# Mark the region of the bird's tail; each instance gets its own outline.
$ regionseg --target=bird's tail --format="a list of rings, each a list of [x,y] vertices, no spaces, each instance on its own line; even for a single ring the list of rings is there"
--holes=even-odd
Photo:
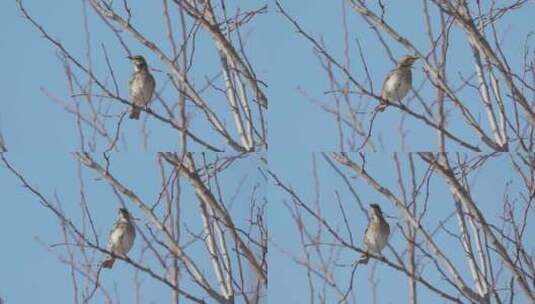
[[[102,265],[103,268],[110,268],[108,269],[112,268],[115,261],[115,258],[114,258],[110,256],[106,258],[107,259],[103,261],[101,265]]]
[[[358,261],[357,263],[360,264],[364,264],[364,265],[368,263],[370,257],[368,253],[366,252],[367,253],[363,253],[361,257]]]
[[[388,105],[385,103],[381,103],[377,105],[375,109],[375,111],[379,112],[383,112],[386,108]]]
[[[137,107],[133,107],[130,114],[129,118],[131,119],[135,119],[138,120],[140,116],[141,110],[141,109]]]

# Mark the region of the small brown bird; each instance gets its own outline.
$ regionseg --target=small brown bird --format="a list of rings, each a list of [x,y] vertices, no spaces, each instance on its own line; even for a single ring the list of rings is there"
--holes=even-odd
[[[108,243],[107,250],[118,256],[125,257],[128,252],[132,247],[135,239],[136,234],[132,216],[129,214],[128,210],[124,208],[119,208],[119,216],[112,229],[110,235]],[[102,263],[102,268],[112,268],[116,258],[110,255],[106,257],[106,258]]]
[[[401,101],[408,93],[412,85],[412,74],[411,70],[412,64],[419,58],[410,55],[406,55],[400,59],[396,67],[386,76],[381,92],[381,97],[382,99],[392,103],[394,102],[401,103]],[[383,101],[376,107],[376,111],[382,112],[389,105]]]
[[[128,59],[130,59],[134,65],[134,72],[131,77],[129,84],[129,92],[131,100],[134,105],[129,117],[132,119],[139,119],[142,108],[146,108],[149,104],[153,95],[155,87],[155,82],[154,78],[150,72],[146,61],[144,57],[139,55],[137,56],[129,56]]]
[[[362,256],[358,262],[358,263],[367,264],[369,260],[369,254],[377,255],[381,255],[381,251],[386,247],[390,233],[390,227],[384,218],[383,214],[379,205],[375,204],[370,204],[371,210],[371,214],[370,221],[366,229],[364,237],[364,245],[366,252]]]

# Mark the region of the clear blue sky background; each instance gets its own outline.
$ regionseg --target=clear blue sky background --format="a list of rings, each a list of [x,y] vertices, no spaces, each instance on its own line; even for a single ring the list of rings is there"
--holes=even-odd
[[[338,149],[338,133],[334,117],[328,115],[297,92],[297,86],[301,87],[312,100],[334,106],[334,99],[325,94],[330,88],[327,82],[327,77],[312,49],[311,44],[295,32],[294,28],[279,13],[272,17],[273,29],[279,39],[276,45],[272,69],[268,75],[271,82],[270,128],[271,134],[270,142],[272,150],[285,150],[289,147],[298,146],[302,149],[315,151]],[[322,38],[331,54],[340,62],[344,63],[344,33],[342,29],[342,1],[326,1],[281,1],[289,14],[299,22],[302,28],[317,39]],[[364,83],[365,77],[364,70],[358,55],[356,39],[360,40],[376,92],[380,91],[384,77],[393,66],[369,25],[359,16],[346,7],[349,33],[352,75]],[[425,54],[429,48],[424,22],[421,12],[421,1],[388,1],[386,19],[400,34],[408,39]],[[534,5],[527,5],[524,9],[516,11],[501,20],[501,30],[504,37],[504,53],[511,58],[510,62],[511,67],[518,71],[522,66],[520,62],[526,35],[534,29],[532,19],[535,9]],[[473,73],[471,52],[464,34],[454,26],[450,34],[451,38],[448,61],[449,84],[455,88],[461,83],[457,73],[463,73],[464,77]],[[377,117],[374,127],[374,139],[381,136],[385,151],[399,151],[401,144],[398,130],[402,116],[396,111],[386,111]],[[412,118],[408,118],[404,124],[407,135],[406,141],[407,151],[436,150],[436,133]],[[482,119],[484,127],[488,130],[483,114],[479,112],[480,107],[478,97],[472,89],[458,93],[465,106],[475,111],[477,117]],[[453,133],[473,143],[480,144],[473,132],[452,118],[449,124]],[[428,82],[420,92],[428,105],[433,103],[436,93]],[[399,58],[407,52],[396,43],[384,35],[395,56]],[[417,62],[413,70],[414,84],[421,84],[423,77],[422,64]],[[439,20],[435,10],[431,10],[435,31]],[[448,147],[449,151],[457,150],[464,151],[460,147],[451,143]],[[412,7],[418,11],[417,17],[409,12]],[[344,78],[340,76],[339,81],[343,83]],[[417,111],[423,110],[415,104]],[[293,122],[290,126],[285,122]],[[480,1],[484,6],[486,1]],[[458,113],[452,117],[459,117]]]
[[[73,292],[69,268],[48,252],[35,238],[47,245],[61,243],[63,239],[57,220],[49,210],[41,206],[36,198],[20,186],[20,182],[2,168],[0,175],[3,207],[0,213],[0,239],[10,246],[3,246],[0,262],[0,295],[9,303],[71,303]],[[55,203],[54,194],[56,193],[64,211],[73,222],[80,225],[80,190],[77,174],[77,163],[73,155],[66,153],[51,153],[44,158],[34,157],[32,153],[9,154],[9,159],[26,177],[30,183]],[[265,197],[265,182],[258,169],[260,161],[252,155],[233,165],[219,176],[223,199],[237,227],[248,228],[249,202],[254,197],[260,208]],[[144,201],[150,205],[154,204],[160,195],[161,180],[156,157],[148,154],[125,153],[113,160],[110,170],[122,184],[131,189]],[[120,204],[109,185],[92,172],[85,170],[83,174],[88,205],[92,213],[101,244],[106,244],[109,230],[115,221]],[[118,295],[122,303],[134,303],[134,269],[118,262],[111,271],[102,271],[101,280],[113,294],[113,284],[117,284]],[[182,223],[193,233],[201,233],[202,221],[199,214],[199,204],[191,188],[186,183],[182,183]],[[141,303],[164,303],[170,300],[170,289],[147,276],[141,275]],[[198,242],[184,248],[212,283],[216,283],[204,245]],[[126,199],[127,206],[135,217],[141,219],[136,224],[143,228],[149,221],[132,202]],[[130,256],[138,262],[141,257],[140,234]],[[202,292],[184,280],[182,288],[195,295],[205,296]],[[148,253],[143,261],[156,270],[154,258]],[[191,235],[182,227],[184,245],[191,240]],[[103,299],[98,293],[93,303],[102,303]],[[208,161],[214,158],[208,155]],[[22,218],[24,225],[19,225]]]
[[[266,90],[271,100],[269,115],[270,149],[280,151],[296,147],[308,151],[336,149],[338,145],[336,122],[332,117],[297,93],[297,87],[301,87],[315,100],[334,103],[325,93],[329,88],[325,74],[321,69],[309,43],[299,36],[285,19],[275,12],[275,7],[270,0],[270,13],[258,17],[255,23],[246,29],[251,31],[247,45],[248,54],[259,77],[270,85]],[[77,148],[77,132],[74,119],[41,92],[40,87],[61,100],[69,101],[64,74],[52,47],[21,17],[13,1],[4,1],[0,12],[4,38],[0,43],[2,55],[10,60],[4,61],[4,86],[10,88],[0,118],[0,127],[11,149],[18,151],[38,148],[47,151],[70,151]],[[27,9],[54,37],[58,39],[85,64],[85,39],[83,28],[81,1],[26,1]],[[282,1],[285,7],[310,34],[323,38],[329,50],[342,62],[344,48],[341,15],[342,9],[341,0],[329,5],[319,0],[304,1]],[[379,90],[384,76],[393,66],[367,25],[355,14],[348,10],[348,21],[353,73],[357,79],[364,80],[364,73],[357,55],[356,38],[361,41],[373,77],[375,90]],[[89,24],[91,31],[93,69],[102,80],[107,73],[101,42],[106,46],[121,88],[121,95],[126,97],[126,86],[131,70],[126,54],[97,16],[88,8]],[[527,34],[533,30],[532,16],[535,8],[528,4],[523,10],[519,10],[501,21],[506,55],[515,54],[509,63],[517,72],[520,67],[520,55]],[[428,49],[423,18],[407,14],[407,2],[393,1],[385,18],[422,50]],[[464,35],[456,27],[451,32],[453,42],[450,46],[450,81],[453,87],[460,82],[457,72],[463,72],[465,76],[472,72],[470,52]],[[138,4],[133,6],[134,16],[133,23],[157,41],[165,39],[164,22],[146,22],[146,20],[162,20],[161,7]],[[375,137],[381,136],[387,150],[398,150],[400,146],[398,130],[401,117],[396,111],[388,111],[376,119]],[[213,45],[201,38],[195,54],[199,61],[191,74],[195,84],[202,86],[205,74],[217,72],[218,62]],[[408,131],[407,148],[413,151],[436,149],[436,135],[411,118],[405,124]],[[177,141],[172,131],[151,119],[147,124],[151,134],[150,148],[155,151],[177,148]],[[154,68],[164,71],[155,73],[158,84],[164,85],[166,68],[139,43],[125,35],[127,44],[133,52],[146,55]],[[127,144],[122,150],[141,149],[140,123],[126,120],[122,128]],[[193,130],[208,140],[214,139],[213,132],[199,113],[192,118]],[[450,122],[453,131],[471,142],[479,143],[472,132],[454,120]],[[469,108],[479,107],[474,92],[467,89],[461,96]],[[422,92],[427,103],[432,103],[435,94],[427,83]],[[217,101],[208,94],[209,103],[229,123],[228,115],[224,115]],[[243,9],[261,7],[265,0],[241,2]],[[415,83],[420,83],[423,78],[421,64],[416,64],[414,71]],[[387,39],[397,58],[406,53],[393,42]],[[119,114],[125,107],[114,104],[112,114]],[[421,5],[420,1],[413,1],[413,5],[419,10]],[[163,94],[170,100],[175,95]],[[460,149],[452,144],[450,150]]]
[[[11,151],[9,158],[28,176],[30,180],[50,197],[57,191],[67,210],[76,210],[78,199],[75,178],[75,164],[69,152],[78,149],[77,133],[73,117],[51,101],[39,88],[44,88],[54,96],[68,100],[65,79],[54,49],[22,18],[13,0],[0,3],[0,23],[3,38],[0,42],[0,54],[4,59],[1,77],[5,94],[0,119],[0,128]],[[249,29],[248,52],[256,72],[269,86],[266,90],[270,100],[269,119],[269,163],[271,168],[306,197],[311,198],[310,151],[330,150],[338,147],[335,121],[315,105],[308,102],[295,90],[300,85],[315,99],[328,100],[324,93],[328,88],[325,77],[309,44],[300,37],[282,16],[274,12],[275,8],[270,0],[270,13],[259,17]],[[0,294],[11,303],[31,303],[45,300],[57,303],[69,303],[72,293],[67,269],[33,240],[35,236],[50,244],[58,239],[57,221],[4,170],[0,167],[0,238],[3,245],[0,263]],[[27,10],[71,51],[85,63],[81,1],[52,1],[26,1]],[[293,1],[283,1],[287,10],[312,34],[323,37],[332,52],[339,57],[343,52],[340,14],[342,7],[340,0],[327,5],[321,0]],[[273,248],[270,263],[270,300],[274,303],[305,303],[303,273]],[[92,11],[88,8],[92,40],[94,46],[92,59],[96,73],[103,78],[106,69],[100,43],[104,43],[112,59],[115,71],[121,84],[121,95],[126,96],[125,88],[131,69],[123,51]],[[129,185],[147,197],[155,197],[157,183],[154,156],[128,153],[115,157],[117,170]],[[365,52],[371,66],[376,90],[393,63],[385,59],[384,50],[370,47],[378,45],[368,26],[350,11],[348,20],[352,39],[357,37],[367,46]],[[503,162],[496,161],[479,182],[478,203],[489,203],[488,213],[495,216],[501,209],[499,196],[511,169]],[[279,244],[291,247],[296,244],[296,235],[286,232],[294,228],[282,203],[285,197],[275,189],[269,189],[270,232]],[[393,2],[387,19],[400,28],[401,33],[414,40],[417,46],[425,47],[423,20],[407,13],[408,2],[420,8],[420,0]],[[528,5],[526,9],[514,13],[511,18],[502,22],[508,30],[506,41],[511,43],[504,51],[518,54],[526,34],[533,29],[534,5]],[[95,182],[91,203],[99,217],[99,227],[105,232],[115,218],[116,199],[100,183]],[[161,6],[137,4],[134,11],[144,16],[134,15],[134,23],[141,24],[148,35],[163,39],[162,22],[148,22],[161,19]],[[177,135],[150,119],[147,125],[151,132],[151,151],[169,150],[177,147]],[[408,121],[408,142],[411,150],[435,148],[435,134],[422,128],[420,124]],[[398,150],[399,144],[397,132],[388,132],[399,125],[400,116],[391,111],[384,114],[375,128],[381,132],[387,145],[386,150]],[[194,78],[201,84],[205,73],[216,72],[217,62],[212,44],[202,42],[196,50],[202,64],[196,67]],[[454,31],[456,43],[452,51],[454,63],[451,73],[463,70],[470,65],[465,37]],[[349,198],[343,187],[327,170],[322,170],[323,204],[332,204],[333,189],[339,189],[344,197]],[[140,123],[126,120],[123,130],[128,145],[123,150],[136,151],[141,149]],[[392,166],[388,156],[377,155],[372,163],[378,175],[391,178]],[[208,139],[213,139],[213,132],[197,114],[193,128]],[[144,47],[131,39],[126,41],[134,52],[148,56],[150,63],[155,61]],[[451,209],[451,200],[443,189],[435,194],[437,204],[441,202]],[[373,192],[362,186],[362,196],[366,202],[373,200],[386,204]],[[382,304],[405,296],[404,287],[389,293],[390,298],[380,298]],[[120,267],[110,280],[133,275],[131,268]],[[31,224],[14,234],[9,233],[20,218]],[[390,271],[379,265],[381,281],[397,283],[396,278],[386,279]],[[145,297],[158,303],[167,299],[167,294],[159,295],[155,293]],[[243,8],[260,7],[265,1],[240,2]],[[363,229],[364,215],[359,212],[354,224],[355,229]],[[353,63],[357,79],[363,79],[356,55]],[[255,165],[245,164],[237,175],[251,171]],[[421,80],[421,65],[416,65],[415,80]],[[472,138],[466,129],[453,127],[460,134]],[[385,205],[386,212],[394,216],[399,216],[394,209]],[[396,57],[406,53],[392,44]],[[355,253],[343,254],[344,261],[351,261]],[[165,73],[156,74],[159,83],[164,83]],[[228,187],[233,189],[237,180],[230,178]],[[154,68],[166,71],[165,66],[156,62]],[[422,292],[422,301],[435,299]],[[434,220],[445,215],[439,209]],[[340,276],[348,276],[348,270],[341,270]],[[126,303],[129,298],[121,293],[121,299]],[[118,105],[113,111],[118,113],[123,109]],[[353,41],[352,52],[357,52]],[[510,65],[518,66],[514,59]]]
[[[288,252],[303,260],[304,255],[295,223],[283,203],[285,202],[293,207],[291,197],[281,190],[270,184],[268,189],[271,206],[269,215],[271,222],[270,231],[276,245],[272,246],[270,257],[270,303],[309,303],[309,287],[305,267],[289,264]],[[350,241],[336,199],[336,190],[340,195],[342,204],[347,215],[355,244],[360,247],[366,225],[366,218],[349,192],[345,183],[323,158],[320,153],[315,153],[317,172],[319,179],[319,203],[323,217],[335,228],[346,241]],[[504,203],[504,191],[509,183],[510,202],[519,202],[522,183],[512,171],[507,154],[487,161],[483,170],[471,176],[470,183],[473,198],[486,218],[493,223],[499,223],[498,219],[503,213]],[[315,181],[313,177],[313,154],[291,153],[276,154],[270,165],[283,181],[287,182],[306,204],[315,210]],[[431,232],[454,211],[454,202],[445,183],[441,177],[435,175],[431,180],[429,193],[428,212],[421,223]],[[384,265],[378,264],[375,279],[379,282],[378,303],[404,303],[408,301],[408,281],[404,275]],[[398,196],[402,197],[398,184],[395,164],[390,153],[376,153],[366,155],[368,173]],[[342,169],[350,177],[351,184],[365,205],[375,202],[381,205],[385,214],[394,217],[388,219],[392,227],[406,224],[401,214],[391,203],[361,180],[351,178],[356,175]],[[442,230],[435,235],[435,241],[458,268],[465,280],[473,286],[471,278],[462,249],[454,238]],[[370,263],[368,267],[359,267],[355,275],[354,290],[359,303],[371,303],[369,272],[374,263]],[[348,288],[351,268],[340,267],[331,271],[342,288]],[[343,247],[336,262],[340,264],[350,264],[361,255]],[[420,303],[442,303],[443,301],[420,285],[418,291]],[[401,254],[406,245],[398,229],[394,227],[390,243]],[[428,264],[423,276],[443,287],[444,283],[437,274],[433,266]],[[318,223],[307,213],[302,210],[304,223],[313,233]],[[417,177],[419,182],[427,166],[415,156]],[[408,178],[409,162],[407,156],[399,155],[405,177]],[[444,223],[446,228],[454,232],[458,231],[456,217]],[[338,244],[324,228],[321,242]],[[328,287],[327,303],[337,303],[337,298]],[[531,223],[526,231],[534,230],[533,212],[527,217]],[[314,250],[310,247],[310,253],[316,266],[319,262]],[[420,195],[417,203],[422,211],[425,195]],[[404,180],[407,193],[410,199],[410,180]],[[535,243],[528,238],[529,249],[533,252]],[[390,260],[395,258],[387,250],[385,254]],[[321,289],[322,284],[315,284],[316,292]],[[510,279],[509,274],[503,274],[502,279]],[[326,260],[328,249],[325,245],[324,252]],[[515,301],[523,303],[522,296]],[[450,288],[446,288],[448,292],[455,294]]]

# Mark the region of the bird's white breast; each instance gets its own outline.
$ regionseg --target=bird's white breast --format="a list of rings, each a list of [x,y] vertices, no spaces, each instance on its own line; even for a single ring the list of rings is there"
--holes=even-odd
[[[401,70],[397,70],[387,79],[385,83],[383,93],[384,91],[383,97],[391,102],[399,102],[406,96],[409,91],[411,86],[409,81],[400,81],[402,77],[410,79],[411,77],[411,73],[409,69],[408,74],[403,75]]]
[[[370,242],[370,247],[369,249],[376,254],[380,254],[380,252],[384,249],[387,244],[388,239],[388,235],[380,234],[379,233],[376,237],[371,239]]]
[[[141,106],[145,106],[151,100],[154,89],[154,81],[152,77],[147,73],[137,73],[133,78],[131,83],[130,92],[131,97],[135,103]]]
[[[131,233],[132,232],[128,230],[132,230],[135,228],[131,228],[125,223],[121,223],[111,233],[108,246],[108,250],[118,255],[126,255],[132,247],[134,240],[135,232]]]
[[[389,236],[389,226],[382,224],[376,220],[372,220],[370,226],[366,232],[365,238],[365,242],[367,249],[373,254],[380,255],[381,252],[387,244]]]

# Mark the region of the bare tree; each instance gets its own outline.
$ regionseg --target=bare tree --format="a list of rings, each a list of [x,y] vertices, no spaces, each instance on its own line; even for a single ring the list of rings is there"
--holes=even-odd
[[[106,250],[107,233],[94,215],[95,205],[89,198],[94,192],[88,189],[84,171],[90,171],[111,188],[118,204],[129,209],[142,218],[138,219],[136,247],[140,249],[129,257],[117,257],[135,270],[134,282],[150,277],[171,290],[173,304],[185,299],[197,303],[260,303],[265,301],[267,282],[267,225],[265,219],[266,198],[264,184],[257,168],[266,164],[267,127],[264,117],[268,104],[264,91],[265,85],[257,75],[248,55],[247,44],[257,18],[266,12],[267,6],[263,3],[236,5],[224,1],[166,0],[151,3],[151,8],[159,8],[161,18],[147,20],[144,7],[133,1],[80,1],[82,27],[76,40],[63,39],[61,33],[49,31],[49,25],[41,22],[40,12],[31,10],[23,0],[15,0],[21,15],[55,51],[63,72],[66,92],[52,92],[44,87],[42,92],[71,115],[78,134],[78,142],[73,143],[80,189],[79,218],[68,212],[59,198],[38,190],[39,181],[32,181],[2,154],[3,164],[58,220],[63,239],[56,244],[42,241],[43,247],[71,269],[74,303],[102,302],[111,303],[120,301],[114,286],[103,281],[100,263],[103,254],[112,254]],[[161,181],[159,192],[154,194],[155,202],[145,198],[120,178],[126,169],[114,171],[116,161],[135,138],[139,138],[144,150],[154,150],[153,141],[165,139],[167,149],[175,153],[160,153],[155,156]],[[134,104],[128,95],[127,79],[133,71],[120,69],[127,56],[137,55],[141,52],[147,59],[149,68],[156,79],[156,88],[151,105],[142,111],[142,118],[138,123],[142,132],[130,132],[125,117]],[[235,163],[255,163],[247,173],[251,180],[236,180],[236,193],[229,194],[230,189],[222,189],[220,179],[240,174],[234,171]],[[164,36],[154,34],[155,22],[165,30]],[[137,302],[141,301],[141,285],[134,287]],[[218,60],[209,60],[198,55],[201,46],[204,53]],[[0,133],[0,151],[6,151],[6,144]],[[199,209],[195,212],[191,201],[196,198]],[[82,40],[83,48],[71,47]],[[183,194],[185,188],[192,195]]]
[[[162,17],[160,21],[167,32],[167,40],[156,40],[146,34],[147,29],[142,24],[155,26],[152,19],[149,24],[143,18],[142,7],[134,8],[129,1],[103,1],[89,0],[81,2],[84,21],[84,32],[80,33],[80,37],[86,37],[85,56],[74,53],[44,25],[39,22],[39,17],[26,9],[22,0],[16,0],[21,13],[56,50],[64,71],[68,92],[63,97],[55,95],[45,89],[44,93],[74,116],[80,139],[80,150],[87,151],[119,150],[118,141],[134,135],[122,133],[123,118],[133,104],[127,95],[127,86],[118,80],[117,74],[125,72],[116,70],[117,61],[134,54],[132,49],[142,49],[150,55],[149,65],[156,73],[156,93],[151,107],[143,110],[147,117],[154,119],[158,123],[154,128],[171,129],[176,135],[170,147],[183,149],[191,143],[192,148],[219,151],[231,150],[240,152],[265,150],[267,133],[264,115],[268,102],[264,93],[262,81],[257,78],[246,53],[246,38],[243,33],[256,17],[266,11],[266,5],[250,10],[243,10],[236,6],[216,1],[166,0],[159,1]],[[93,38],[92,24],[89,20],[87,9],[92,9],[100,18],[101,23],[116,37],[113,46],[99,37]],[[197,44],[212,43],[217,51],[212,55],[220,60],[219,66],[210,67],[207,75],[205,60],[196,56]],[[150,131],[145,118],[143,125],[143,141],[146,150],[149,146]],[[123,52],[123,58],[112,57],[119,49]],[[194,80],[199,73],[205,77],[203,81]],[[193,125],[206,126],[202,129],[190,127]],[[94,40],[103,41],[94,46]],[[233,124],[227,124],[225,120],[232,120]],[[105,72],[98,68],[106,66]],[[156,69],[160,65],[164,70]]]
[[[379,172],[387,167],[385,160],[388,156],[338,153],[314,154],[312,161],[312,186],[315,190],[313,196],[303,189],[297,189],[274,172],[270,172],[271,179],[280,192],[295,223],[295,237],[301,240],[301,247],[284,248],[290,258],[303,269],[302,274],[308,281],[309,302],[331,303],[335,300],[342,303],[358,303],[359,295],[370,294],[377,301],[377,290],[386,288],[372,278],[369,288],[354,284],[355,278],[364,275],[366,267],[353,262],[358,259],[357,253],[365,253],[360,236],[364,234],[370,196],[377,197],[386,210],[395,210],[399,217],[388,216],[393,231],[388,248],[382,256],[371,256],[386,269],[379,276],[405,277],[408,282],[409,303],[418,303],[418,290],[423,290],[433,298],[442,298],[444,302],[463,303],[512,303],[517,301],[535,303],[532,283],[535,277],[533,254],[535,250],[529,236],[530,227],[534,226],[535,172],[535,157],[531,154],[502,154],[498,153],[477,155],[432,153],[392,154],[391,173]],[[480,200],[482,190],[488,193],[489,189],[484,183],[491,181],[503,182],[504,193],[495,192],[495,201]],[[503,172],[503,162],[509,163],[507,173]],[[504,175],[499,177],[487,176],[501,171]],[[333,182],[332,175],[338,176],[338,182]],[[371,268],[370,275],[375,276],[375,268]],[[443,196],[449,189],[449,199]],[[504,212],[497,215],[489,210]],[[327,181],[330,188],[321,185]]]
[[[121,301],[115,282],[105,281],[101,258],[110,254],[133,272],[131,294],[137,303],[143,303],[144,280],[149,280],[168,292],[171,303],[265,303],[268,296],[268,245],[286,255],[288,267],[300,268],[305,282],[303,303],[356,303],[364,293],[376,304],[381,301],[384,275],[406,282],[408,303],[417,303],[428,297],[454,303],[535,303],[535,248],[526,233],[535,229],[535,154],[535,61],[530,32],[512,42],[506,32],[517,12],[530,9],[531,0],[496,1],[436,0],[407,1],[407,12],[394,9],[401,2],[353,0],[323,1],[324,8],[340,8],[339,28],[342,38],[336,46],[328,45],[322,22],[304,25],[298,12],[287,9],[289,1],[276,0],[269,12],[285,21],[282,30],[295,32],[295,42],[309,45],[326,80],[319,103],[311,93],[319,84],[296,83],[304,100],[314,101],[336,126],[334,152],[299,151],[312,156],[311,175],[296,181],[269,166],[266,85],[248,45],[260,17],[268,12],[267,1],[165,0],[150,2],[161,18],[146,19],[144,8],[149,4],[125,0],[79,0],[83,26],[76,40],[63,39],[25,0],[16,0],[19,13],[41,38],[54,49],[65,80],[65,93],[42,88],[43,95],[66,111],[78,133],[73,154],[78,187],[78,205],[61,200],[63,188],[52,194],[39,189],[40,180],[34,180],[5,154],[8,144],[0,131],[0,158],[4,167],[58,222],[58,240],[39,240],[41,246],[69,269],[74,303],[117,303]],[[136,246],[125,258],[107,250],[108,227],[97,214],[93,196],[104,187],[110,191],[110,211],[125,206],[136,218]],[[143,54],[157,83],[151,106],[142,110],[142,120],[129,124],[125,116],[133,106],[126,81],[133,71],[125,69],[125,56]],[[409,94],[399,103],[384,99],[380,89],[387,73],[373,64],[378,58],[394,67],[403,54],[417,57]],[[368,206],[373,198],[383,206],[392,231],[390,241],[382,256],[368,253],[360,241],[369,218]],[[135,150],[137,138],[145,151],[168,151],[143,156],[154,162],[151,173],[136,171],[135,179],[152,178],[155,188],[134,187],[125,176],[137,168],[118,165],[127,151]],[[289,248],[279,244],[278,235],[268,236],[267,211],[267,186],[277,189],[269,209],[290,216],[285,237],[296,239]],[[490,177],[501,173],[497,178],[505,188],[491,200],[481,193]],[[423,25],[417,32],[407,33],[396,19],[419,18]],[[415,151],[413,142],[421,141],[427,152],[376,154],[378,150]],[[369,254],[372,262],[366,266],[355,262],[361,253]],[[389,105],[385,113],[374,110],[379,103]],[[298,120],[284,122],[290,129]],[[155,35],[155,23],[164,31]],[[311,188],[302,184],[310,177]],[[133,132],[131,126],[138,126],[141,132]],[[163,140],[164,148],[153,144]],[[350,17],[359,24],[352,27]]]
[[[322,31],[313,24],[302,25],[296,12],[288,12],[284,7],[284,1],[276,1],[279,13],[288,21],[290,29],[295,29],[304,42],[310,44],[326,77],[328,87],[324,91],[328,98],[312,96],[306,91],[314,89],[305,83],[299,83],[302,93],[311,100],[321,99],[326,101],[316,102],[327,114],[332,115],[338,130],[336,149],[342,151],[376,151],[380,149],[379,144],[389,150],[415,151],[415,147],[407,146],[407,133],[417,127],[435,133],[438,139],[436,147],[429,140],[424,143],[427,150],[450,151],[460,149],[467,151],[532,151],[534,141],[535,109],[532,97],[535,85],[531,34],[527,29],[525,39],[520,41],[508,39],[506,29],[510,24],[501,21],[514,22],[514,14],[519,10],[527,10],[532,3],[526,0],[510,1],[506,3],[498,1],[430,0],[415,1],[405,4],[403,10],[392,10],[393,3],[384,1],[343,0],[339,21],[343,37],[338,46],[343,45],[343,56],[338,56],[325,44],[323,36],[331,33],[321,33],[320,38],[309,30]],[[419,57],[417,65],[424,68],[420,71],[413,71],[420,83],[413,83],[412,93],[401,103],[394,103],[380,98],[381,82],[377,84],[377,69],[371,62],[381,57],[394,63],[400,56],[398,50]],[[405,33],[399,28],[401,23],[417,17],[425,26],[417,32]],[[372,109],[379,103],[388,103],[390,114],[381,114]],[[349,27],[348,21],[351,14],[359,16],[359,27]],[[471,56],[472,66],[460,65],[456,58]],[[362,45],[361,40],[364,35],[377,39],[366,39],[366,46]],[[392,120],[399,117],[400,127],[394,127]],[[322,4],[332,11],[334,2]],[[463,48],[468,42],[471,52],[467,54]],[[510,52],[511,46],[525,51]],[[410,133],[418,137],[422,137],[422,131]],[[394,17],[403,18],[401,22],[393,22]],[[382,142],[382,135],[387,136],[388,142]],[[399,141],[392,140],[399,132]],[[516,26],[515,31],[523,30],[520,26]],[[421,41],[427,41],[427,45],[422,45]]]
[[[66,208],[59,198],[61,193],[51,198],[41,191],[9,162],[6,155],[0,155],[4,165],[58,220],[61,239],[50,242],[40,241],[45,248],[71,269],[73,289],[73,303],[115,303],[120,301],[113,284],[102,279],[105,273],[100,264],[105,254],[111,254],[107,249],[107,227],[100,227],[99,215],[95,215],[96,203],[92,199],[93,183],[109,185],[116,198],[116,205],[127,208],[140,217],[136,222],[137,238],[135,248],[127,257],[115,256],[134,270],[134,290],[138,302],[142,301],[140,295],[143,291],[140,281],[144,278],[151,278],[169,289],[172,303],[188,302],[201,303],[265,303],[267,280],[267,226],[265,216],[266,201],[263,177],[258,174],[258,167],[262,167],[262,160],[249,153],[234,156],[212,155],[201,153],[180,155],[173,153],[161,153],[157,155],[155,172],[160,175],[160,187],[151,199],[144,197],[121,180],[121,170],[115,171],[113,162],[104,156],[100,160],[94,156],[81,152],[73,154],[78,163],[79,203],[77,215],[64,209],[72,210],[73,206]],[[233,190],[227,182],[221,184],[220,179],[228,179],[240,172],[244,176],[234,182]],[[252,164],[248,170],[233,173],[236,163],[247,162]],[[84,176],[87,169],[98,179],[89,182]],[[116,208],[111,205],[106,208],[115,213]],[[138,175],[145,178],[152,175],[147,173]],[[196,197],[198,209],[191,200]]]

